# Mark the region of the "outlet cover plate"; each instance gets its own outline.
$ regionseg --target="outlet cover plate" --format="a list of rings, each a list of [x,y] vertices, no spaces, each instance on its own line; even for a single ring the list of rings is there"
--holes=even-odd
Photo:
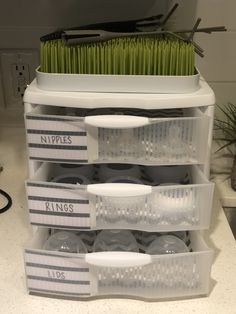
[[[4,99],[6,109],[12,109],[22,105],[23,101],[23,97],[24,91],[27,85],[31,83],[35,76],[35,70],[39,63],[39,56],[37,50],[17,50],[14,49],[10,50],[0,50],[0,57],[2,80]]]

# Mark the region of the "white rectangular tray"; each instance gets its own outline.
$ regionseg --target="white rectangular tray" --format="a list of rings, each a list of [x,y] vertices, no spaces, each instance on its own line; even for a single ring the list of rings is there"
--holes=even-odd
[[[188,76],[178,76],[136,75],[115,75],[67,74],[48,73],[40,72],[40,67],[36,69],[36,74],[37,84],[40,89],[52,91],[91,92],[109,92],[132,93],[191,93],[196,91],[200,88],[199,84],[200,74],[196,68],[196,74]]]

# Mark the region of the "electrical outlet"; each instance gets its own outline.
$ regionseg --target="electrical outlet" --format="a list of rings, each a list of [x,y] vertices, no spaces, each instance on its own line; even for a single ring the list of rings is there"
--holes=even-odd
[[[30,81],[29,66],[28,64],[24,63],[16,63],[12,65],[12,72],[11,70],[13,81],[13,91],[15,98],[19,98],[23,97],[24,93],[25,90]]]
[[[24,92],[27,86],[33,79],[35,75],[35,70],[38,65],[38,52],[33,50],[26,50],[22,51],[16,50],[5,50],[1,51],[0,50],[2,79],[3,85],[5,105],[8,109],[16,107],[23,103],[23,98]]]

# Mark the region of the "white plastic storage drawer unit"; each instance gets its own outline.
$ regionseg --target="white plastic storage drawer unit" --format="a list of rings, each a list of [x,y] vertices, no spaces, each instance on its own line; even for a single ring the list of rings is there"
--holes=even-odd
[[[204,242],[200,230],[209,228],[212,204],[213,184],[208,181],[215,97],[213,92],[206,82],[200,77],[198,89],[193,92],[178,94],[119,93],[71,92],[40,90],[34,80],[27,89],[24,96],[26,133],[27,137],[30,177],[26,184],[30,221],[32,225],[37,226],[32,240],[25,250],[25,266],[28,289],[30,293],[76,298],[83,298],[109,296],[137,297],[147,299],[181,298],[208,294],[213,253]],[[105,252],[96,252],[92,248],[98,232],[103,229],[129,229],[136,238],[138,247],[136,252],[111,252],[110,248]],[[157,232],[172,232],[186,232],[190,251],[186,253],[151,255],[146,253],[149,246],[146,240],[158,236]],[[60,229],[71,230],[88,240],[86,254],[61,252],[45,250],[44,245],[49,236]],[[120,173],[129,166],[133,170],[118,180],[114,168],[120,165]],[[112,176],[108,177],[104,168],[109,167]]]
[[[34,175],[26,182],[26,186],[31,224],[41,226],[56,228],[85,230],[94,229],[131,229],[151,231],[194,230],[209,228],[214,185],[207,180],[205,176],[197,166],[147,166],[129,165],[133,173],[132,177],[127,176],[128,181],[135,183],[116,183],[112,180],[106,180],[106,176],[113,175],[123,170],[114,170],[113,166],[117,164],[103,165],[74,165],[46,163],[42,163]],[[67,184],[74,181],[78,184]],[[119,177],[124,180],[124,175]],[[151,174],[153,180],[149,179]]]
[[[187,253],[182,253],[162,255],[151,255],[143,253],[125,252],[99,252],[83,254],[78,254],[48,251],[42,249],[43,245],[50,234],[47,229],[39,229],[25,251],[25,263],[27,282],[29,292],[33,293],[60,296],[86,298],[96,296],[108,296],[115,295],[126,296],[131,296],[150,299],[157,299],[183,297],[202,295],[208,294],[209,290],[209,280],[212,261],[213,253],[207,246],[198,232],[190,232],[190,243],[191,251]]]

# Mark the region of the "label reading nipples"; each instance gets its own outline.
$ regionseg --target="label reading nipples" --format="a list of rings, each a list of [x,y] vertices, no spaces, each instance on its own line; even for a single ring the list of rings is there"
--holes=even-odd
[[[52,135],[53,136],[47,135],[42,136],[41,134],[40,139],[42,144],[72,144],[72,141],[71,136],[60,136],[56,135],[58,136]]]

